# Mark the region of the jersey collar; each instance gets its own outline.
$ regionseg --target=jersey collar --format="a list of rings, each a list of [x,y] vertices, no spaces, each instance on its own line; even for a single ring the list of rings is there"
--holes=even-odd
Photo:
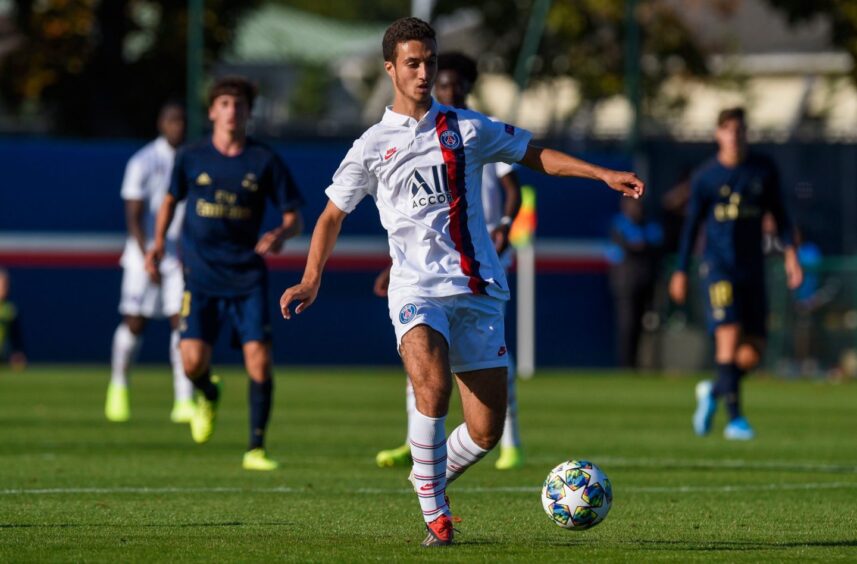
[[[155,141],[155,148],[159,153],[170,156],[174,155],[176,150],[169,143],[164,136],[159,136]]]
[[[429,123],[434,127],[434,121],[440,109],[441,105],[432,98],[432,103],[429,109],[423,117],[418,121],[411,117],[393,111],[391,105],[386,107],[384,115],[382,119],[382,124],[393,126],[402,126],[414,128],[424,124]]]

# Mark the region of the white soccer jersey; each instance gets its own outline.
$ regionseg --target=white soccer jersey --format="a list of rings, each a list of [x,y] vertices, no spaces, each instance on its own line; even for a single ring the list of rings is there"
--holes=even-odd
[[[153,243],[156,218],[158,211],[169,188],[172,170],[175,158],[175,150],[164,137],[159,137],[143,147],[131,157],[126,167],[121,192],[122,200],[139,200],[144,202],[145,210],[143,221],[147,248]],[[180,202],[176,208],[174,218],[166,235],[166,251],[163,264],[165,268],[172,267],[173,263],[178,264],[177,249],[184,213],[184,203]],[[135,240],[129,236],[121,260],[122,267],[143,268],[144,258]]]
[[[490,119],[475,111],[453,108],[434,103],[420,121],[394,112],[388,107],[380,123],[369,129],[355,142],[336,172],[326,194],[340,210],[350,213],[365,196],[372,195],[379,210],[381,223],[388,232],[392,265],[389,294],[406,291],[418,296],[437,297],[474,293],[508,299],[509,293],[504,273],[487,230],[482,208],[482,166],[494,162],[516,162],[523,158],[531,137],[529,132]]]
[[[499,224],[504,214],[503,199],[504,191],[500,179],[507,175],[513,171],[513,166],[503,162],[487,164],[483,167],[482,178],[482,203],[486,226],[489,232],[493,231]]]

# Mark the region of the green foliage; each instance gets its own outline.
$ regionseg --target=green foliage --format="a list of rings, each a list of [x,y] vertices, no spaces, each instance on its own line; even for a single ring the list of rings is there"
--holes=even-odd
[[[718,435],[696,438],[690,428],[694,381],[623,374],[542,371],[532,380],[518,383],[526,466],[518,471],[496,472],[493,453],[449,488],[453,510],[461,518],[457,545],[440,553],[419,548],[424,531],[417,501],[406,479],[407,469],[378,469],[374,464],[375,451],[401,444],[405,431],[404,376],[399,369],[278,369],[275,407],[268,444],[270,455],[284,464],[281,471],[250,473],[239,467],[247,433],[246,376],[236,368],[218,369],[226,384],[216,433],[208,445],[192,444],[187,426],[169,423],[172,377],[168,366],[135,369],[131,388],[132,420],[126,424],[106,423],[102,408],[110,367],[36,367],[23,374],[0,373],[0,562],[413,562],[422,561],[491,562],[760,562],[853,560],[857,522],[857,447],[853,433],[857,386],[752,378],[746,384],[745,407],[760,437],[751,443],[730,443]],[[611,477],[615,498],[606,522],[581,534],[561,530],[545,516],[538,497],[541,484],[551,467],[572,457],[593,460]],[[447,429],[459,422],[460,407],[453,405]],[[720,413],[714,426],[718,433],[724,422]]]

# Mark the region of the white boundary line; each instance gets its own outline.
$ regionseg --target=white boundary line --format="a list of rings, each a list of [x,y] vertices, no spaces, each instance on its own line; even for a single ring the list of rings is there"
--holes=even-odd
[[[313,490],[286,487],[266,488],[212,487],[185,488],[179,487],[150,488],[146,487],[126,487],[104,488],[94,487],[90,488],[62,488],[6,489],[0,490],[0,495],[52,495],[75,494],[161,494],[174,493],[178,494],[197,493],[308,493]],[[814,483],[795,483],[744,485],[702,486],[632,486],[613,489],[618,493],[665,493],[676,494],[699,493],[725,493],[740,492],[857,489],[857,482],[818,482]],[[524,487],[463,487],[455,489],[455,493],[524,493],[533,494],[538,492],[540,488],[531,486]],[[361,488],[352,491],[359,494],[369,495],[386,494],[412,494],[413,490],[409,488]]]

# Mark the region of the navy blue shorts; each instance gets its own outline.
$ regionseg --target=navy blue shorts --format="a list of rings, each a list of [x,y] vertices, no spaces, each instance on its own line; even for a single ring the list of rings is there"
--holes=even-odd
[[[271,342],[271,324],[266,285],[259,285],[249,294],[228,297],[211,295],[200,291],[186,289],[182,301],[180,331],[182,339],[200,339],[211,345],[216,342],[223,323],[228,320],[232,330],[231,338],[233,346],[237,347],[251,341]]]
[[[745,335],[765,337],[767,330],[767,298],[764,277],[758,276],[744,278],[732,277],[716,271],[710,271],[703,279],[707,321],[709,330],[713,333],[718,326],[738,323]]]

